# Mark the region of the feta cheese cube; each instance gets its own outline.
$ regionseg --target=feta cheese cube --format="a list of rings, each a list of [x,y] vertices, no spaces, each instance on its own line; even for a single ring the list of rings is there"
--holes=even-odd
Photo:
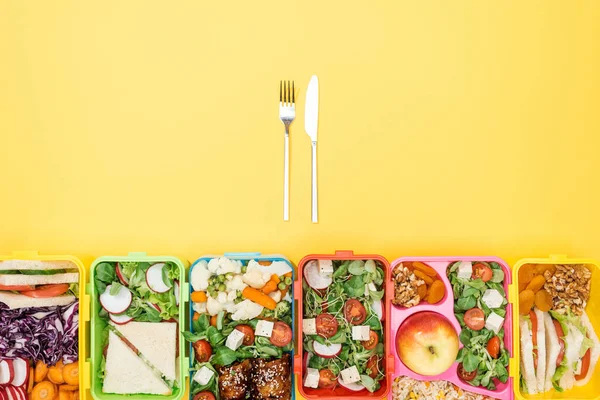
[[[489,289],[485,291],[483,295],[482,300],[490,309],[497,308],[501,307],[504,300],[503,296],[502,296],[498,290],[494,289]]]
[[[242,332],[236,329],[235,329],[228,335],[225,346],[234,351],[235,351],[241,346],[245,336]]]
[[[319,267],[319,271],[320,275],[323,275],[328,276],[332,274],[333,274],[334,270],[332,260],[318,260]]]
[[[504,318],[493,312],[491,312],[491,313],[486,320],[485,327],[487,329],[492,331],[497,334],[500,330],[502,327],[504,320]]]
[[[205,366],[204,366],[196,372],[193,378],[193,380],[197,382],[201,385],[203,386],[207,385],[213,376],[214,372]]]
[[[359,372],[356,366],[352,366],[348,368],[341,371],[341,375],[343,382],[348,384],[353,383],[360,381],[360,377]]]
[[[311,368],[307,368],[307,373],[304,381],[304,385],[305,387],[318,388],[319,378],[319,372],[317,369]]]
[[[370,328],[369,326],[353,326],[352,329],[352,339],[355,340],[364,341],[369,340]]]
[[[263,320],[259,320],[257,324],[255,331],[255,335],[260,336],[267,337],[271,337],[274,325],[274,323],[270,321]]]
[[[470,279],[473,271],[472,262],[468,261],[461,261],[458,268],[458,275],[457,273],[458,278],[465,279]]]
[[[315,318],[311,318],[309,319],[303,319],[303,333],[309,335],[313,335],[317,334],[316,327],[316,320]]]

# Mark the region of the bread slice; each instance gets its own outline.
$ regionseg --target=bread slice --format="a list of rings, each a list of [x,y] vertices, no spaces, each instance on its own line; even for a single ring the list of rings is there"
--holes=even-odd
[[[586,328],[588,338],[594,342],[594,346],[590,350],[590,365],[586,377],[583,379],[575,382],[575,386],[583,386],[587,384],[591,379],[594,373],[595,368],[597,363],[600,356],[600,342],[595,332],[587,314],[584,312],[581,317],[581,321],[582,325]]]
[[[10,286],[19,285],[43,285],[52,284],[73,283],[77,283],[79,280],[79,273],[63,273],[65,274],[43,275],[33,275],[11,274],[0,274],[0,285]]]
[[[546,351],[545,332],[544,313],[538,309],[534,307],[534,313],[537,319],[537,332],[532,332],[536,337],[538,357],[536,373],[537,387],[538,392],[544,392],[546,373]]]
[[[523,376],[527,387],[526,389],[528,394],[538,394],[538,388],[536,376],[536,371],[534,365],[532,333],[528,321],[522,317],[520,317],[520,328],[521,336],[520,340],[521,362],[521,373]]]
[[[162,323],[140,322],[133,321],[123,325],[119,325],[113,324],[113,326],[133,344],[148,360],[155,367],[161,371],[167,380],[176,380],[176,355],[177,323],[160,322]]]
[[[66,295],[49,298],[37,298],[29,297],[24,295],[7,292],[0,292],[0,302],[6,304],[11,309],[16,309],[34,307],[62,306],[72,304],[76,299],[74,296]]]
[[[553,388],[552,379],[556,371],[556,364],[560,351],[559,337],[558,336],[552,318],[549,313],[544,313],[545,338],[546,350],[546,370],[544,387],[544,391],[549,391]]]
[[[171,389],[135,354],[131,348],[127,345],[113,332],[109,332],[109,343],[106,357],[105,374],[102,391],[105,393],[126,394],[146,394],[171,395]]]
[[[30,260],[6,260],[4,261],[0,261],[0,271],[13,270],[44,270],[67,269],[78,269],[77,265],[71,261],[52,261]]]

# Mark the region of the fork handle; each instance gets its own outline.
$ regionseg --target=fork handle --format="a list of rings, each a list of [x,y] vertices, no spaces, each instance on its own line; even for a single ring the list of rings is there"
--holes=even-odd
[[[312,222],[317,224],[318,220],[317,185],[317,142],[312,140]]]
[[[287,129],[284,136],[284,217],[284,221],[289,221],[289,134]]]

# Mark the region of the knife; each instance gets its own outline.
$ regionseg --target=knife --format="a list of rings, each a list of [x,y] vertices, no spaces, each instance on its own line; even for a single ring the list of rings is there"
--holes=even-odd
[[[306,94],[305,117],[305,130],[311,140],[312,150],[312,223],[318,223],[317,183],[317,138],[318,118],[319,90],[318,77],[314,74],[310,80]]]

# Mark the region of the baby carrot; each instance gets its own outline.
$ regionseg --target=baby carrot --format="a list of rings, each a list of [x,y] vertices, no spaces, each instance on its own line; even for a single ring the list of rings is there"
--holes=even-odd
[[[256,303],[270,310],[274,310],[276,306],[276,302],[270,297],[259,290],[250,287],[246,287],[242,292],[243,297]]]
[[[193,293],[192,291],[191,298],[192,302],[198,303],[202,303],[207,301],[207,297],[205,292],[201,291],[194,291]]]

